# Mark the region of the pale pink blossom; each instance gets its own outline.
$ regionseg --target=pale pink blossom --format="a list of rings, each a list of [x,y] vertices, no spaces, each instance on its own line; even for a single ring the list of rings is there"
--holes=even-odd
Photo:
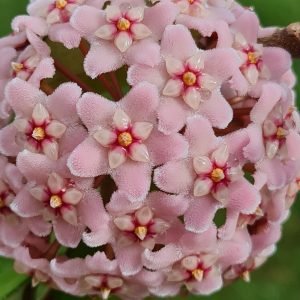
[[[92,7],[82,6],[76,10],[71,19],[72,26],[84,37],[91,41],[91,48],[85,59],[84,67],[86,72],[90,77],[94,78],[101,74],[115,70],[126,64],[140,63],[153,66],[160,61],[160,48],[157,41],[161,39],[163,33],[166,26],[174,22],[178,11],[175,5],[168,1],[161,1],[153,7],[146,7],[144,1],[141,1],[128,8],[125,1],[120,1],[120,3],[113,3],[102,12]],[[83,20],[89,18],[88,24]]]
[[[164,58],[159,65],[154,68],[141,65],[134,65],[129,69],[128,76],[128,82],[133,85],[143,81],[147,81],[156,85],[161,92],[162,100],[158,110],[159,128],[162,132],[169,133],[180,130],[184,126],[187,116],[196,113],[206,116],[212,123],[216,127],[222,128],[226,127],[232,118],[232,110],[220,92],[220,88],[223,82],[230,78],[239,68],[237,56],[232,51],[232,49],[215,49],[208,51],[203,51],[198,49],[190,32],[182,25],[171,25],[166,28],[161,44],[162,52]],[[172,114],[168,113],[172,110]]]
[[[6,90],[6,98],[16,115],[14,122],[3,128],[0,133],[0,148],[2,152],[8,155],[14,156],[23,149],[39,153],[44,153],[50,158],[54,160],[58,159],[60,155],[62,155],[73,150],[74,146],[85,136],[85,131],[83,127],[79,125],[79,118],[76,112],[76,104],[81,94],[81,90],[75,83],[66,83],[57,88],[52,95],[46,96],[42,91],[26,82],[16,78],[9,83]]]
[[[77,147],[70,156],[68,163],[69,168],[74,175],[82,177],[92,177],[107,174],[111,174],[119,189],[124,191],[130,195],[132,201],[143,200],[150,188],[152,166],[159,165],[173,159],[178,159],[187,155],[187,141],[179,134],[175,133],[171,135],[167,136],[159,132],[156,127],[156,112],[159,102],[159,97],[156,87],[148,83],[141,83],[133,88],[123,99],[116,104],[98,95],[90,93],[84,94],[77,105],[78,113],[81,119],[90,132],[90,136]]]

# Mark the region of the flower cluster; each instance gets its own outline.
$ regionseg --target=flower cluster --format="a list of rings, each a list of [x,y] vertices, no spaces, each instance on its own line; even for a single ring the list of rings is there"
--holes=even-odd
[[[154,1],[132,0],[32,0],[28,6],[28,15],[16,17],[12,23],[12,34],[0,40],[0,254],[14,259],[16,271],[32,276],[33,284],[42,282],[77,296],[97,295],[106,300],[112,293],[122,299],[139,300],[150,294],[163,297],[178,295],[183,288],[194,294],[208,295],[239,278],[249,279],[250,273],[274,253],[281,234],[282,223],[286,220],[300,185],[300,119],[295,107],[294,76],[291,70],[291,57],[284,49],[260,45],[260,38],[270,35],[274,29],[260,27],[256,13],[232,0],[168,0]]]

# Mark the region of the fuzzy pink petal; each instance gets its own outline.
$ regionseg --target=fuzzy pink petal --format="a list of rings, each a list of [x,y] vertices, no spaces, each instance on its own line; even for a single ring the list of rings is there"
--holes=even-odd
[[[280,224],[274,224],[268,223],[268,224],[265,229],[265,230],[258,234],[252,236],[253,248],[254,255],[256,254],[260,254],[260,252],[264,251],[266,248],[274,244],[280,239],[281,235],[281,229]]]
[[[284,167],[282,163],[279,159],[275,159],[271,160],[266,159],[257,164],[257,168],[265,174],[267,175],[267,184],[269,189],[272,190],[280,189],[281,188],[285,185],[286,181],[286,173]]]
[[[41,216],[37,216],[37,217],[28,218],[27,223],[28,226],[31,232],[40,237],[44,237],[49,235],[51,233],[52,229],[52,225],[51,223],[44,220]]]
[[[85,93],[79,101],[77,105],[77,110],[80,118],[89,130],[93,130],[98,126],[107,124],[111,123],[116,107],[114,102],[108,100],[103,97],[93,93]]]
[[[224,269],[231,265],[238,264],[245,262],[249,256],[252,249],[252,244],[247,230],[238,230],[235,234],[232,240],[228,241],[222,240],[219,245],[220,257],[219,262]]]
[[[143,266],[142,264],[141,257],[143,249],[140,245],[136,244],[131,246],[116,250],[117,258],[117,259],[121,271],[124,276],[131,276],[136,274],[141,271]]]
[[[141,64],[153,67],[159,63],[161,59],[160,52],[160,48],[158,44],[154,42],[150,39],[144,39],[144,40],[138,42],[138,43],[134,44],[127,50],[126,54],[125,59],[128,65]]]
[[[218,237],[219,239],[228,240],[232,239],[236,231],[240,213],[239,212],[239,211],[234,208],[232,209],[227,207],[226,212],[226,219],[225,224],[218,229]]]
[[[131,213],[140,208],[142,204],[141,202],[131,202],[127,194],[121,191],[115,191],[111,197],[110,201],[106,206],[107,211],[113,216],[123,216],[123,215]]]
[[[193,198],[188,209],[185,214],[184,217],[185,226],[187,230],[196,233],[201,233],[207,230],[212,224],[215,214],[219,207],[219,204],[212,197],[208,196]]]
[[[74,248],[76,248],[80,242],[83,231],[83,228],[80,226],[74,226],[69,224],[62,219],[61,218],[57,218],[55,222],[53,223],[53,227],[55,234],[56,237],[59,243],[67,247]]]
[[[229,188],[230,190],[230,199],[229,204],[228,206],[232,209],[239,211],[245,214],[249,214],[254,213],[258,206],[261,200],[260,194],[259,194],[258,190],[245,179],[242,179],[235,182],[231,183]]]
[[[132,202],[139,201],[143,200],[148,192],[150,187],[151,177],[151,167],[149,164],[127,160],[128,161],[113,171],[112,176],[116,184],[120,190],[124,191]]]
[[[281,78],[291,67],[292,62],[291,57],[291,55],[285,50],[281,48],[277,47],[265,47],[264,50],[262,58],[263,62],[267,67],[269,70],[271,74],[272,78],[277,79]]]
[[[186,106],[181,103],[183,102],[170,98],[164,98],[161,102],[157,112],[159,121],[158,129],[162,132],[166,134],[169,134],[180,131],[184,126],[186,121],[187,115],[188,113],[186,109]]]
[[[232,49],[226,48],[228,49],[216,49],[210,50],[205,52],[204,72],[208,74],[220,82],[223,82],[231,77],[238,69],[240,64],[240,60],[236,52]]]
[[[76,109],[76,105],[81,95],[81,88],[77,84],[73,83],[64,83],[57,88],[54,93],[49,96],[47,102],[47,107],[51,113],[54,118],[66,124],[78,121],[78,118]]]
[[[34,85],[35,86],[39,86],[41,80],[47,78],[51,78],[53,77],[55,73],[54,60],[51,58],[45,58],[41,60],[39,64],[36,68],[34,72],[31,76],[28,82]]]
[[[247,133],[249,137],[249,141],[248,145],[244,147],[243,151],[245,158],[249,159],[252,162],[257,162],[261,160],[264,156],[265,155],[265,151],[263,137],[262,130],[260,126],[253,124],[247,127]]]
[[[227,23],[221,20],[209,20],[192,17],[188,15],[180,14],[176,20],[176,23],[185,25],[187,28],[197,30],[202,36],[207,37],[211,37],[213,33],[217,33],[218,37],[217,48],[222,47],[231,47],[232,43],[232,34],[229,27]]]
[[[130,91],[120,102],[121,107],[130,117],[132,122],[137,121],[153,121],[154,119],[156,110],[158,106],[160,100],[159,95],[157,88],[153,85],[144,81],[143,83],[140,83],[130,90]]]
[[[92,256],[87,256],[85,259],[86,264],[89,269],[91,273],[96,273],[100,272],[101,273],[116,274],[119,272],[118,269],[118,265],[116,260],[109,260],[106,256],[104,252],[97,252]]]
[[[103,11],[91,6],[83,5],[76,9],[73,14],[71,18],[70,22],[74,29],[76,29],[81,35],[85,36],[89,36],[93,34],[100,27],[105,24],[105,14]]]
[[[17,214],[21,216],[26,218],[29,217],[34,217],[39,215],[43,209],[44,208],[43,204],[32,197],[28,190],[29,189],[28,187],[24,187],[16,196],[12,204],[11,205],[11,209]]]
[[[0,65],[0,73],[2,78],[9,77],[10,77],[11,65],[12,60],[17,56],[17,53],[15,49],[9,47],[5,47],[5,48],[0,49],[0,57],[5,58],[1,60]]]
[[[281,98],[282,94],[282,90],[280,86],[274,83],[268,83],[264,85],[262,89],[262,93],[258,101],[254,106],[250,113],[250,117],[252,121],[258,124],[262,124],[266,119],[268,115],[272,110],[276,104]]]
[[[16,128],[13,123],[8,125],[0,130],[0,150],[1,154],[8,156],[16,156],[20,152],[21,148],[16,142],[17,129]]]
[[[60,156],[62,156],[71,152],[81,143],[87,138],[87,133],[83,126],[81,125],[72,125],[74,126],[69,126],[64,134],[60,140],[59,145],[59,150]]]
[[[241,33],[246,40],[250,43],[255,43],[257,39],[259,28],[259,21],[255,13],[248,10],[244,10],[246,11],[234,22],[232,26],[236,31],[237,32]]]
[[[146,81],[155,85],[160,90],[164,88],[167,78],[167,74],[165,68],[166,67],[162,64],[156,67],[151,67],[143,65],[138,64],[130,67],[129,67],[127,75],[127,80],[129,84],[134,86],[141,82]]]
[[[154,173],[154,181],[157,186],[162,190],[171,193],[187,193],[193,188],[194,179],[196,175],[193,170],[191,163],[187,161],[183,160],[173,161],[169,162],[162,166],[156,169]]]
[[[184,137],[178,133],[176,133],[167,136],[155,130],[154,129],[150,136],[145,142],[149,152],[151,158],[151,162],[155,165],[160,165],[165,163],[169,161],[187,157],[188,151],[188,144]]]
[[[292,132],[291,130],[286,139],[286,143],[289,159],[295,160],[299,160],[300,158],[300,151],[299,153],[300,145],[300,138],[299,133],[293,130]]]
[[[182,253],[180,248],[174,244],[169,244],[164,247],[158,251],[154,252],[149,251],[151,250],[146,249],[143,254],[143,262],[146,267],[151,270],[157,270],[165,268],[170,266],[174,263],[182,258]]]
[[[49,39],[55,42],[59,42],[63,44],[67,49],[77,48],[80,44],[81,38],[80,34],[73,28],[72,28],[70,24],[65,23],[61,24],[55,24],[50,27],[49,32]]]
[[[109,227],[109,217],[104,208],[102,204],[102,200],[99,194],[95,191],[89,191],[84,194],[83,198],[78,205],[78,209],[80,217],[80,221],[90,229],[90,233],[85,232],[83,235],[83,239],[85,243],[92,247],[103,245],[107,243],[111,238],[111,231]]]
[[[2,235],[0,234],[3,243],[8,246],[11,247],[18,247],[25,239],[29,231],[26,225],[18,222],[19,221],[13,222],[1,222],[0,220]]]
[[[163,55],[167,56],[171,56],[180,60],[184,61],[197,53],[197,47],[193,38],[190,32],[187,28],[182,25],[171,25],[166,28],[162,38],[161,47]]]
[[[79,276],[83,276],[88,274],[88,270],[85,264],[85,261],[81,258],[74,258],[64,261],[60,262],[59,259],[53,259],[50,263],[50,267],[52,272],[57,276],[65,278],[78,278]]]
[[[6,90],[6,96],[11,106],[17,115],[31,116],[34,107],[37,103],[45,101],[46,95],[35,87],[24,81],[20,79],[16,78],[8,83]]]
[[[216,227],[212,224],[207,230],[200,234],[193,233],[188,231],[184,234],[180,240],[180,243],[185,255],[188,255],[193,254],[199,252],[212,252],[214,251],[217,244],[217,231]]]
[[[217,137],[215,135],[211,125],[209,121],[205,118],[199,115],[188,118],[186,128],[185,135],[190,145],[190,153],[192,157],[202,155],[206,155],[214,149],[216,148],[218,141]],[[201,128],[201,130],[198,129]]]
[[[170,218],[183,215],[186,210],[188,206],[188,202],[186,198],[180,195],[169,195],[159,191],[160,192],[153,192],[149,194],[148,199],[149,204],[153,209],[156,213],[157,216],[164,218]]]
[[[28,181],[32,181],[37,183],[44,184],[47,180],[50,173],[54,171],[56,167],[55,162],[47,158],[45,155],[32,153],[26,150],[18,154],[17,162],[17,166],[21,172],[26,178]]]
[[[208,119],[211,123],[213,127],[221,128],[222,129],[226,128],[228,124],[232,121],[233,117],[233,112],[231,107],[219,91],[214,91],[211,96],[211,98],[206,101],[203,102],[200,106],[199,112]]]
[[[12,29],[16,32],[24,31],[27,29],[31,30],[34,33],[40,36],[44,36],[47,35],[48,31],[48,27],[46,22],[44,19],[36,17],[22,15],[14,18],[12,22]]]
[[[143,23],[148,26],[152,33],[154,37],[158,40],[160,40],[167,25],[173,24],[177,15],[179,12],[177,6],[173,3],[169,1],[163,1],[165,2],[161,2],[154,6],[145,10],[145,14],[144,18]]]
[[[203,280],[203,281],[199,283],[197,282],[189,284],[188,283],[188,288],[192,290],[193,292],[198,293],[202,295],[209,295],[221,289],[223,284],[223,282],[221,274],[219,274],[217,270],[213,270],[208,273],[208,274]]]
[[[92,177],[107,173],[108,169],[108,157],[107,150],[96,142],[92,137],[88,137],[87,139],[77,146],[70,156],[68,160],[68,166],[72,174],[76,176],[83,177]]]
[[[119,68],[123,65],[123,60],[122,56],[120,52],[114,45],[109,42],[101,41],[102,42],[92,44],[90,50],[85,59],[84,64],[84,68],[87,75],[94,79],[100,74],[108,72],[113,71]]]

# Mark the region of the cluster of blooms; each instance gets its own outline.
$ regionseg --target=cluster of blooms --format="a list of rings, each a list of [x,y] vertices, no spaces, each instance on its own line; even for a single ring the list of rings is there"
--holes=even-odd
[[[28,6],[28,16],[17,16],[12,23],[13,33],[0,41],[0,254],[15,259],[15,270],[32,276],[34,285],[41,282],[74,295],[99,295],[106,300],[112,293],[123,299],[142,299],[150,294],[163,297],[177,295],[183,288],[194,294],[206,295],[219,290],[224,285],[241,277],[248,281],[250,272],[262,264],[276,249],[276,243],[280,237],[282,223],[286,220],[299,187],[300,153],[300,120],[295,106],[294,83],[290,55],[283,49],[259,45],[259,38],[270,35],[274,28],[261,28],[255,13],[232,0],[163,0],[159,1],[123,0],[32,0]],[[83,57],[76,62],[81,71],[76,73],[72,65],[62,64],[64,57],[52,54],[59,47]]]

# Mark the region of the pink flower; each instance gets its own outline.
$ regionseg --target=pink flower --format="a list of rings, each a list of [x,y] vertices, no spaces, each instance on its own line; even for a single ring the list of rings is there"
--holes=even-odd
[[[27,149],[33,152],[44,153],[51,159],[56,160],[59,156],[71,151],[74,147],[85,134],[84,129],[78,124],[79,120],[76,111],[76,104],[81,94],[81,90],[75,83],[66,83],[57,88],[53,94],[47,97],[42,91],[29,84],[18,79],[15,79],[7,85],[7,100],[14,111],[16,115],[14,122],[1,130],[0,135],[0,147],[3,152],[13,156],[17,154],[22,149]],[[8,139],[11,143],[7,144]]]
[[[173,23],[177,14],[176,6],[168,1],[163,1],[152,7],[146,7],[143,0],[129,9],[125,8],[127,4],[117,3],[107,7],[103,12],[87,6],[83,6],[77,9],[71,19],[72,26],[86,38],[91,41],[91,49],[86,57],[84,66],[86,72],[90,77],[94,78],[101,74],[115,70],[126,64],[140,63],[152,66],[159,62],[160,56],[160,48],[156,41],[160,40],[166,26]],[[87,25],[84,21],[87,17],[90,21]]]
[[[100,245],[106,243],[110,238],[110,230],[107,229],[109,219],[103,208],[99,205],[102,201],[100,195],[92,189],[93,180],[87,179],[80,179],[72,176],[66,168],[66,158],[56,161],[49,160],[44,155],[32,153],[25,151],[18,156],[18,167],[22,172],[27,180],[27,184],[17,195],[11,205],[13,211],[24,218],[32,218],[29,225],[31,230],[39,236],[45,236],[49,234],[53,228],[56,238],[60,243],[69,247],[76,247],[82,239],[88,243],[90,237],[90,233],[82,233],[87,226],[91,232],[98,231],[101,233],[93,237]],[[90,218],[90,212],[93,212],[94,218]],[[97,222],[98,218],[103,220],[100,224]]]
[[[139,200],[143,200],[150,187],[152,166],[161,164],[173,159],[177,159],[186,156],[187,152],[187,144],[184,138],[179,134],[174,134],[167,136],[159,132],[156,128],[155,112],[159,103],[159,97],[156,89],[153,85],[146,83],[141,83],[131,90],[121,101],[116,104],[100,96],[89,93],[85,94],[80,100],[77,107],[79,116],[90,132],[90,136],[73,151],[68,161],[68,165],[72,173],[77,176],[84,177],[92,177],[110,173],[117,185],[119,189],[125,191],[133,201]]]
[[[0,242],[9,247],[16,247],[20,245],[25,239],[29,232],[29,230],[25,220],[19,217],[11,210],[10,206],[14,199],[16,195],[21,189],[23,186],[23,178],[21,174],[15,165],[8,163],[7,159],[0,155],[0,223]]]
[[[209,51],[202,51],[198,49],[190,32],[182,25],[173,25],[167,27],[163,37],[161,46],[164,59],[160,64],[154,68],[140,65],[134,65],[129,69],[128,76],[129,83],[133,85],[143,81],[147,81],[157,85],[161,92],[162,96],[162,101],[158,109],[159,125],[159,129],[163,132],[168,134],[172,132],[178,131],[184,126],[187,116],[196,112],[205,116],[211,121],[214,126],[222,128],[226,127],[232,118],[232,111],[227,102],[220,93],[220,87],[222,83],[235,73],[239,66],[234,53],[229,49],[216,49]],[[172,114],[168,113],[172,110]]]
[[[229,153],[235,157],[235,153],[231,151],[232,146],[223,142],[216,138],[208,121],[202,117],[199,116],[188,119],[185,135],[190,145],[189,159],[171,161],[160,167],[155,170],[154,181],[159,188],[166,192],[185,195],[191,201],[188,209],[185,213],[185,225],[187,230],[194,232],[203,232],[209,227],[214,217],[217,210],[222,207],[227,207],[227,223],[220,232],[220,236],[227,237],[234,233],[238,216],[240,212],[248,214],[256,210],[260,202],[260,197],[258,191],[249,183],[243,177],[243,173],[241,172],[242,164],[233,160],[229,159]],[[198,132],[198,127],[202,129],[201,133]]]
[[[187,202],[182,197],[178,196],[167,195],[161,192],[156,192],[150,193],[147,199],[143,202],[132,203],[128,197],[123,192],[116,192],[107,206],[107,210],[114,217],[113,221],[118,231],[116,243],[113,247],[117,255],[117,260],[123,275],[127,276],[137,274],[143,268],[143,256],[147,266],[156,262],[151,257],[151,252],[156,244],[166,245],[163,256],[163,264],[167,266],[178,254],[176,249],[173,245],[178,237],[179,232],[182,231],[182,225],[175,219],[187,209]]]
[[[116,47],[122,52],[127,51],[134,41],[145,39],[151,35],[150,29],[145,25],[142,22],[144,18],[144,7],[134,7],[129,9],[125,11],[121,11],[120,7],[114,6],[108,6],[105,11],[106,11],[106,19],[108,23],[100,27],[95,33],[96,36],[102,39],[107,40],[113,40]]]
[[[259,79],[266,79],[280,81],[281,77],[285,74],[290,67],[291,61],[290,55],[284,50],[280,48],[270,47],[264,47],[261,45],[257,44],[257,40],[259,31],[259,22],[257,16],[252,12],[245,10],[233,24],[232,27],[236,34],[233,46],[236,50],[237,49],[243,64],[241,69],[250,85],[255,85]]]

